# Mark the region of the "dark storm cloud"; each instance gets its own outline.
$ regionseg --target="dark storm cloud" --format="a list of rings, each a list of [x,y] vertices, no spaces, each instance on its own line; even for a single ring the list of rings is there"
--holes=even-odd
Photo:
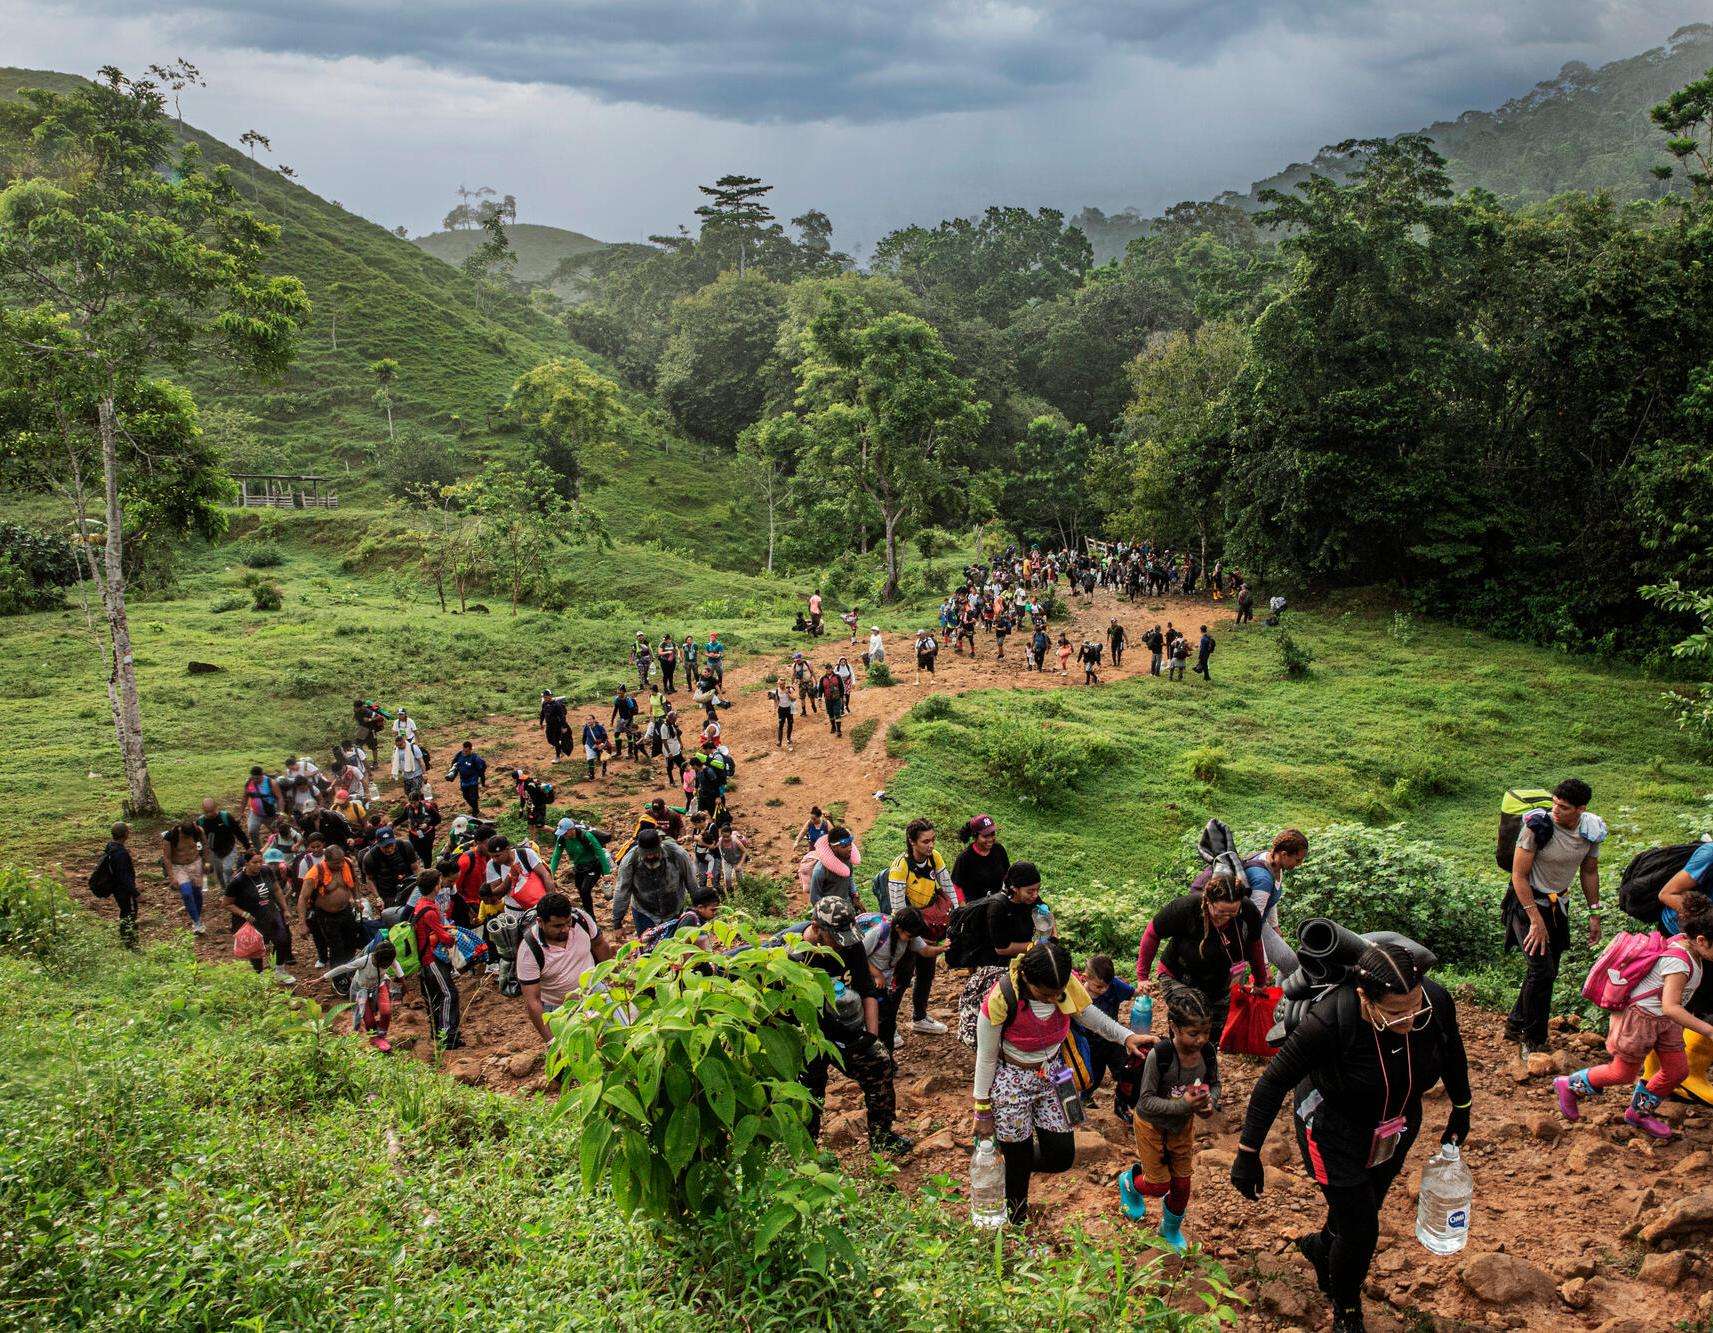
[[[411,58],[445,69],[508,81],[561,85],[613,101],[633,102],[741,121],[892,120],[939,112],[991,110],[1025,104],[1043,92],[1073,90],[1117,49],[1179,63],[1205,60],[1263,27],[1300,32],[1347,30],[1383,6],[1376,0],[619,0],[419,0],[411,5],[358,0],[89,0],[72,8],[133,16],[150,12],[215,45],[321,57]]]

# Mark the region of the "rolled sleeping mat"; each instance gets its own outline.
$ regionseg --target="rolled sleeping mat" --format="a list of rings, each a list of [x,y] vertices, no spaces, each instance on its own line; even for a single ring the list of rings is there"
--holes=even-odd
[[[1300,1023],[1310,1010],[1332,987],[1325,985],[1312,987],[1308,993],[1293,998],[1289,991],[1280,999],[1275,1010],[1275,1021],[1266,1038],[1268,1044],[1275,1047],[1283,1045],[1286,1038]]]
[[[1288,1002],[1302,1000],[1311,1000],[1324,991],[1327,983],[1318,981],[1307,975],[1304,969],[1300,968],[1282,980],[1281,985],[1284,1000]]]
[[[1373,944],[1384,944],[1402,947],[1407,952],[1414,957],[1424,972],[1437,966],[1437,957],[1431,950],[1406,936],[1390,931],[1364,932],[1361,938]]]
[[[1329,918],[1315,917],[1304,920],[1298,928],[1300,969],[1308,974],[1311,980],[1324,983],[1340,980],[1346,968],[1354,963],[1369,945],[1368,941]]]

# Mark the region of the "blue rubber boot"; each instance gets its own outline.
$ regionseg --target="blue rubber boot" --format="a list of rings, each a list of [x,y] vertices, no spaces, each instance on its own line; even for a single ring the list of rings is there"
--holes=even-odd
[[[1175,1253],[1183,1254],[1187,1247],[1187,1243],[1181,1232],[1181,1226],[1184,1214],[1175,1213],[1162,1205],[1162,1220],[1159,1230],[1159,1235]]]
[[[1133,1179],[1133,1168],[1122,1171],[1118,1179],[1118,1186],[1121,1202],[1121,1209],[1126,1217],[1132,1220],[1140,1221],[1146,1219],[1147,1199],[1135,1186]]]

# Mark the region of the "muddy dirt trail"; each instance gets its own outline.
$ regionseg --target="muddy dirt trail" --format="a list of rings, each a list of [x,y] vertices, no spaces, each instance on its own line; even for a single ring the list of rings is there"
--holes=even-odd
[[[1443,1092],[1429,1097],[1421,1140],[1388,1200],[1368,1292],[1370,1329],[1471,1328],[1586,1329],[1609,1333],[1650,1333],[1713,1315],[1708,1266],[1701,1257],[1713,1220],[1713,1121],[1704,1107],[1667,1107],[1684,1132],[1668,1145],[1648,1141],[1624,1125],[1616,1092],[1569,1126],[1553,1110],[1549,1073],[1603,1060],[1600,1037],[1567,1025],[1553,1035],[1553,1054],[1530,1073],[1502,1041],[1500,1017],[1464,1004],[1461,1014],[1477,1092],[1469,1161],[1477,1189],[1469,1249],[1457,1256],[1434,1257],[1413,1238],[1416,1181],[1445,1117]],[[1002,662],[984,634],[975,659],[942,651],[933,677],[917,685],[908,638],[887,636],[894,687],[859,688],[841,738],[830,735],[824,714],[799,717],[792,750],[778,749],[764,677],[784,668],[785,656],[732,661],[721,721],[739,768],[731,802],[736,827],[751,839],[751,870],[791,876],[800,852],[792,845],[810,805],[838,806],[861,841],[879,814],[879,799],[897,765],[885,755],[885,731],[925,695],[997,688],[1083,688],[1080,670],[1025,672],[1015,635]],[[1243,1110],[1261,1064],[1229,1056],[1221,1061],[1226,1103],[1200,1134],[1186,1235],[1224,1263],[1248,1305],[1243,1326],[1259,1330],[1320,1329],[1329,1325],[1325,1304],[1289,1239],[1320,1224],[1319,1195],[1298,1161],[1283,1114],[1266,1149],[1268,1188],[1259,1204],[1242,1200],[1225,1180]],[[907,1186],[960,1190],[967,1177],[972,1054],[952,1037],[908,1033],[898,1055],[899,1128],[919,1142],[898,1176]],[[681,803],[659,766],[617,760],[591,782],[577,760],[556,764],[533,719],[491,718],[431,728],[428,739],[437,756],[472,737],[495,775],[516,765],[552,774],[563,805],[598,811],[609,828],[626,829],[654,794]],[[1130,1225],[1118,1212],[1114,1176],[1133,1157],[1127,1135],[1102,1088],[1069,1173],[1035,1180],[1036,1233],[1053,1236],[1074,1223],[1096,1237]],[[461,1081],[511,1093],[548,1094],[540,1042],[520,1010],[483,977],[463,980],[465,1049],[443,1056],[446,1072]],[[1213,624],[1220,638],[1265,631],[1232,626],[1230,609],[1170,596],[1129,604],[1104,591],[1073,603],[1066,627],[1073,641],[1100,636],[1115,615],[1134,638],[1154,623]],[[856,1085],[836,1075],[829,1090],[825,1142],[854,1164],[867,1147]],[[412,983],[393,1011],[399,1058],[433,1059],[419,991]],[[143,931],[152,938],[183,931],[177,903],[144,868]],[[199,953],[212,962],[232,959],[225,913],[211,909]],[[803,643],[815,664],[860,652],[842,633]],[[950,1025],[961,975],[940,972],[932,1012]],[[1131,650],[1120,668],[1102,667],[1103,682],[1147,674],[1147,654]],[[682,690],[676,695],[688,734],[699,724],[699,710]],[[863,752],[853,753],[852,731],[872,718],[878,725]],[[1168,691],[1210,688],[1193,675],[1183,684],[1160,679],[1148,687]],[[597,890],[597,915],[608,916],[610,877]],[[495,780],[492,806],[506,808],[506,785]],[[955,1198],[948,1205],[948,1226],[963,1225]],[[300,992],[331,998],[325,985],[301,985]],[[866,865],[875,869],[889,849],[875,848]]]

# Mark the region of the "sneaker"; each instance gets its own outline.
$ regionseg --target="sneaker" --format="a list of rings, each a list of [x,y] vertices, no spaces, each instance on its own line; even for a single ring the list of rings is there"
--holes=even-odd
[[[891,1044],[892,1050],[898,1050],[904,1045],[905,1039],[902,1031],[895,1031]]]
[[[293,986],[297,984],[297,978],[292,974],[276,968],[274,972],[274,980],[279,984],[283,986]]]
[[[191,924],[191,929],[193,934],[200,936],[205,934],[205,924],[200,921],[196,921]]]
[[[914,1141],[891,1130],[870,1133],[870,1142],[871,1150],[891,1156],[900,1157],[907,1155],[914,1147]]]
[[[1580,1119],[1579,1099],[1571,1084],[1569,1076],[1561,1075],[1554,1078],[1553,1085],[1558,1108],[1567,1120],[1576,1121]]]
[[[927,1035],[945,1035],[949,1030],[947,1025],[931,1017],[925,1017],[914,1020],[911,1027],[914,1032]]]
[[[1655,1138],[1662,1139],[1669,1139],[1673,1137],[1674,1131],[1671,1125],[1660,1117],[1640,1111],[1633,1106],[1625,1110],[1623,1117],[1628,1124]]]

